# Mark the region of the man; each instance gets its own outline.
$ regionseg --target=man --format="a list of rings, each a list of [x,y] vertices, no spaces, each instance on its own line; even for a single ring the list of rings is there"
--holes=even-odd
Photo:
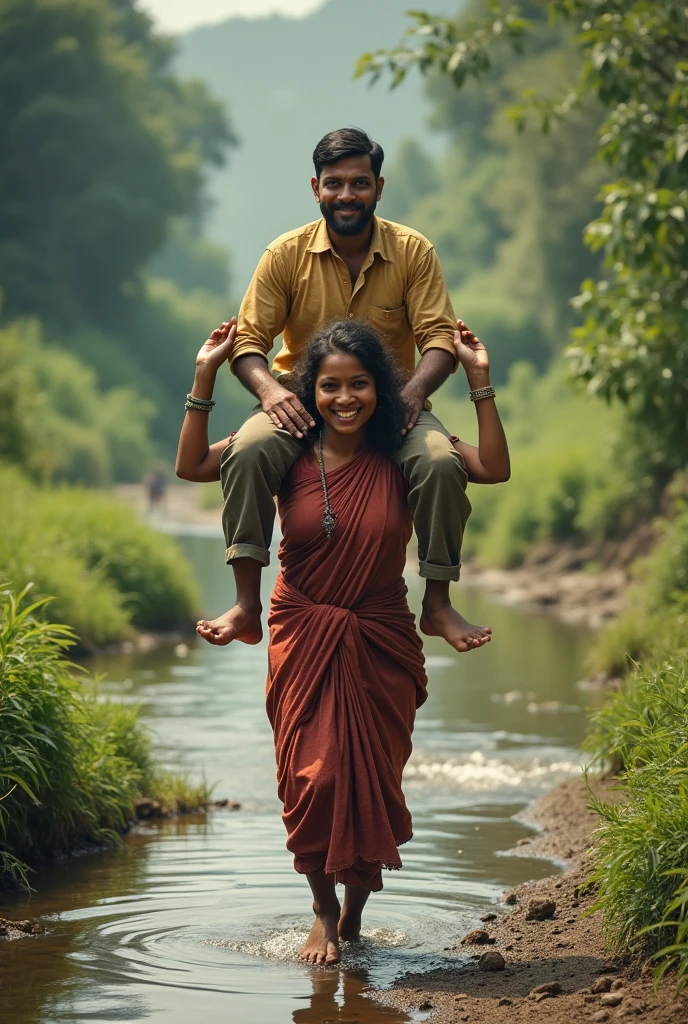
[[[223,518],[228,562],[235,570],[237,605],[216,620],[199,623],[198,632],[214,645],[238,640],[255,645],[261,638],[260,569],[267,564],[275,513],[274,495],[301,450],[300,439],[316,425],[289,388],[289,372],[311,335],[331,320],[358,319],[370,321],[388,344],[407,380],[402,393],[409,412],[404,441],[396,459],[409,484],[409,503],[418,540],[420,575],[427,580],[420,626],[425,635],[441,635],[459,652],[475,649],[490,640],[490,627],[474,626],[450,606],[449,582],[459,579],[461,542],[470,507],[465,491],[467,480],[463,459],[450,442],[449,434],[428,409],[427,399],[455,369],[454,316],[438,259],[432,246],[420,233],[374,216],[385,185],[380,173],[384,155],[380,146],[359,129],[347,128],[329,133],[318,144],[313,155],[315,174],[310,183],[323,218],[280,237],[265,251],[242,303],[231,361],[232,372],[261,403],[227,448],[222,458]],[[267,358],[275,338],[283,332],[283,344],[269,371]],[[422,357],[415,367],[416,347]]]

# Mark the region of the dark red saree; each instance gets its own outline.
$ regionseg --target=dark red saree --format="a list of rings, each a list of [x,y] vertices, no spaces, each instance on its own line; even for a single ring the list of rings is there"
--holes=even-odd
[[[327,475],[328,491],[338,525],[329,541],[321,524],[324,507],[319,472],[307,455],[297,460],[278,497],[283,539],[279,554],[281,569],[271,601],[267,712],[274,731],[279,794],[296,870],[303,873],[325,868],[341,882],[377,890],[382,888],[381,869],[402,866],[397,847],[411,838],[412,825],[401,788],[402,770],[409,756],[416,708],[427,698],[421,643],[408,604],[402,574],[411,527],[404,479],[395,464],[383,455],[366,451]]]

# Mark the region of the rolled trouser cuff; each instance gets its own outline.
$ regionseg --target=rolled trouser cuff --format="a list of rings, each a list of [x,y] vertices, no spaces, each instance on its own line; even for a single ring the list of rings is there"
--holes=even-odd
[[[226,549],[226,563],[228,564],[235,560],[243,558],[249,558],[257,561],[263,566],[267,566],[270,561],[269,549],[254,545],[241,543],[232,545]]]
[[[460,581],[461,563],[451,566],[443,566],[430,563],[422,560],[419,564],[419,573],[422,578],[434,580],[439,580]]]

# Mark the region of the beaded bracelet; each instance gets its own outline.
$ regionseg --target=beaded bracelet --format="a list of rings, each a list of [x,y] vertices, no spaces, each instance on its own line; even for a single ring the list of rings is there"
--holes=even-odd
[[[188,393],[185,404],[185,409],[190,410],[201,411],[209,413],[215,405],[215,401],[197,398]]]
[[[474,402],[488,398],[494,398],[496,394],[494,387],[489,386],[473,390],[469,392],[470,401]]]

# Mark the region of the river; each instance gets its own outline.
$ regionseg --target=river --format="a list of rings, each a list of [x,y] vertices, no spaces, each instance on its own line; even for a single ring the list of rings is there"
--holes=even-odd
[[[242,808],[144,826],[115,850],[84,855],[47,868],[34,877],[35,894],[4,894],[0,915],[38,917],[46,927],[46,935],[1,945],[0,988],[4,1013],[15,1024],[73,1024],[77,1022],[232,1022],[252,1024],[396,1024],[425,1019],[378,1006],[362,994],[365,985],[386,986],[405,972],[432,969],[448,959],[445,952],[511,885],[552,872],[550,862],[501,854],[530,832],[514,816],[537,795],[577,769],[579,744],[585,732],[585,693],[577,686],[590,633],[547,617],[502,605],[477,589],[463,589],[463,609],[471,619],[493,625],[494,642],[478,652],[455,656],[441,640],[425,639],[430,698],[419,713],[404,787],[414,820],[415,838],[401,850],[404,869],[384,875],[385,889],[369,901],[362,943],[344,947],[340,970],[309,968],[294,958],[309,925],[309,897],[305,880],[293,872],[276,799],[272,736],[262,707],[267,645],[212,648],[201,641],[97,658],[88,667],[103,676],[102,691],[139,704],[165,761],[215,782],[215,795],[241,801]],[[221,539],[201,533],[178,537],[203,582],[204,610],[217,615],[231,595],[231,574],[223,564]],[[409,575],[412,607],[418,611],[422,583]],[[264,573],[266,604],[275,568]]]

